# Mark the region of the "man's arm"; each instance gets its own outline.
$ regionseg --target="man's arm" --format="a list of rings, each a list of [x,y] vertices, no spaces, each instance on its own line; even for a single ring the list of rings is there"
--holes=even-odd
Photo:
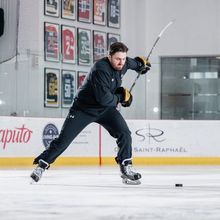
[[[127,57],[126,60],[127,69],[131,69],[137,71],[135,72],[140,72],[141,74],[145,74],[146,72],[150,70],[151,65],[149,61],[144,58],[144,57],[139,56],[134,58]]]

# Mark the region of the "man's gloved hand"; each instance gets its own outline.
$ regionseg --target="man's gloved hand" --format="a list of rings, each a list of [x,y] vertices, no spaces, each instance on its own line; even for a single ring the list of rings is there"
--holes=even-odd
[[[133,98],[131,94],[126,88],[120,87],[116,89],[115,93],[117,96],[118,94],[120,98],[119,99],[120,102],[123,107],[129,107],[131,105]]]
[[[140,68],[139,72],[142,74],[146,74],[150,69],[151,65],[149,61],[144,57],[142,56],[137,56],[139,57],[135,57],[135,60],[139,62],[140,64]]]

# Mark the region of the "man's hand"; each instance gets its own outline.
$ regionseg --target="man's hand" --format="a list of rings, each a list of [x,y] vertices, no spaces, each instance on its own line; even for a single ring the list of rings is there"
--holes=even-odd
[[[146,74],[150,69],[151,65],[150,63],[146,58],[142,56],[137,56],[139,57],[134,57],[136,58],[134,59],[140,63],[140,71],[138,71],[142,74]]]
[[[129,107],[131,104],[133,99],[132,95],[126,88],[120,87],[116,89],[115,94],[121,95],[119,96],[121,97],[119,101],[120,101],[121,105],[124,107]]]

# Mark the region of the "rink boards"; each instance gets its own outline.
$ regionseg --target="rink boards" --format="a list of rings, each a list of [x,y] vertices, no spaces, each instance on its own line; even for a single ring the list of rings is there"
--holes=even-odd
[[[220,164],[220,137],[219,133],[220,121],[160,120],[127,120],[128,125],[132,134],[133,146],[133,156],[135,163],[140,165],[153,164],[157,165],[166,164]],[[51,140],[58,136],[62,126],[64,119],[58,118],[41,118],[7,117],[0,117],[0,166],[30,166],[34,157],[39,154],[48,147]],[[96,123],[93,123],[84,129],[55,163],[55,165],[108,165],[115,164],[114,159],[117,153],[117,147],[115,139],[111,137],[107,131]]]

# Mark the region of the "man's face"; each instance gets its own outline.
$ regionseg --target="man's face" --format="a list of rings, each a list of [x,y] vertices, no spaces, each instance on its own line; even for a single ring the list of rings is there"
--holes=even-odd
[[[111,55],[108,56],[108,58],[112,66],[115,70],[122,70],[123,67],[125,63],[127,54],[126,52],[116,52],[115,54]]]

